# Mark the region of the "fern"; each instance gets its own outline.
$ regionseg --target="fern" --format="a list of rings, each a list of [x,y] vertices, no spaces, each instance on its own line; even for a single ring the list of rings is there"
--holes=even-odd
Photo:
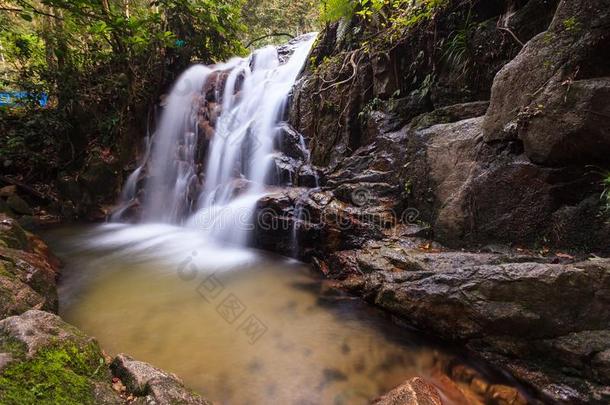
[[[471,13],[470,10],[463,26],[453,32],[450,36],[443,52],[443,59],[456,70],[460,71],[460,75],[467,75],[471,66],[471,37],[477,25],[471,21]]]

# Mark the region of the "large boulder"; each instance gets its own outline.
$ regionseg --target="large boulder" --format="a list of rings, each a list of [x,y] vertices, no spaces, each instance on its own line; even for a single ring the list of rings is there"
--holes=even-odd
[[[610,64],[609,28],[610,24],[610,0],[577,1],[563,0],[559,5],[553,21],[547,31],[538,35],[525,46],[519,55],[499,72],[494,81],[490,106],[483,125],[485,140],[489,142],[518,138],[523,141],[527,156],[534,162],[547,165],[564,165],[576,163],[609,163],[610,149],[610,128],[607,118],[610,112]]]

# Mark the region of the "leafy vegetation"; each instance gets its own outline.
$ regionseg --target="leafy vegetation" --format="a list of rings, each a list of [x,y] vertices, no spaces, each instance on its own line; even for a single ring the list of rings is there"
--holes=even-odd
[[[477,26],[475,22],[472,21],[470,10],[463,24],[463,25],[453,32],[451,34],[444,46],[444,51],[443,58],[446,62],[453,70],[458,71],[462,75],[468,74],[472,64],[472,46],[471,42],[473,33]]]
[[[292,37],[319,30],[318,11],[319,0],[246,0],[242,10],[243,22],[247,28],[243,36],[243,42],[251,48],[259,47],[268,44],[275,44],[283,42]]]
[[[210,63],[246,52],[240,37],[245,28],[240,17],[243,0],[75,0],[0,0],[0,53],[0,87],[4,90],[27,91],[31,96],[19,110],[3,108],[1,112],[0,155],[1,162],[7,171],[30,175],[35,178],[49,175],[61,168],[78,166],[92,146],[128,150],[146,125],[147,110],[175,77],[194,60]],[[35,101],[41,93],[49,94],[49,105],[43,110]]]

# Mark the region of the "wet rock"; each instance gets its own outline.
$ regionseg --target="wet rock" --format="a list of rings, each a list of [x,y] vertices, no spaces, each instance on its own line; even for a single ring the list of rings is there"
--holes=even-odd
[[[478,117],[484,116],[489,106],[489,101],[477,101],[479,102],[474,102],[452,105],[435,109],[431,112],[418,116],[411,121],[411,127],[418,129],[425,129],[434,125],[441,124],[447,124]]]
[[[277,130],[276,139],[276,148],[288,156],[292,158],[305,161],[308,157],[308,152],[306,148],[304,148],[301,135],[290,125],[284,122]]]
[[[124,354],[120,354],[112,360],[110,367],[114,375],[121,379],[129,391],[134,393],[137,395],[145,395],[147,387],[146,386],[149,381],[155,378],[175,378],[161,370],[154,367],[144,362],[138,361]]]
[[[297,173],[299,169],[300,163],[294,159],[276,151],[272,158],[270,173],[267,180],[268,184],[281,186],[292,185],[297,182]]]
[[[497,405],[524,405],[528,403],[527,401],[515,388],[499,384],[495,384],[488,387],[485,393],[485,398],[487,403]]]
[[[492,362],[508,369],[525,383],[532,386],[551,400],[563,403],[602,402],[610,397],[605,387],[608,383],[608,363],[610,316],[604,309],[610,300],[610,260],[595,260],[571,264],[551,264],[548,259],[492,253],[482,254],[443,251],[435,253],[412,249],[400,249],[395,246],[371,246],[360,251],[336,253],[333,257],[343,256],[343,261],[329,259],[330,266],[340,266],[364,280],[361,284],[349,283],[351,289],[377,305],[403,318],[418,329],[455,341],[460,341]],[[500,403],[503,390],[499,388],[493,392],[487,386],[479,388],[479,394],[491,398],[495,395]],[[474,375],[470,380],[471,389],[477,390]]]
[[[115,357],[110,366],[114,375],[121,379],[128,391],[140,397],[138,401],[142,403],[149,403],[152,401],[159,404],[171,404],[175,403],[186,404],[211,404],[193,392],[186,388],[176,376],[165,372],[147,363],[135,360],[125,354],[120,354]]]
[[[373,402],[376,405],[442,405],[441,397],[435,387],[418,376],[407,381]]]

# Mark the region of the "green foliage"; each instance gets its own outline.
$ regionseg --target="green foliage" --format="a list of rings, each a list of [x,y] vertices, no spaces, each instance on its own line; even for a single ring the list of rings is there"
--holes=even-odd
[[[96,345],[92,343],[87,347],[82,348],[71,344],[44,349],[37,353],[33,359],[9,364],[2,372],[0,376],[0,401],[4,404],[66,404],[70,403],[89,404],[94,404],[92,379],[101,379],[106,376],[100,371],[105,364],[100,352]]]
[[[339,20],[343,18],[349,18],[353,17],[355,9],[355,2],[351,0],[323,0],[320,6],[320,17],[323,22],[334,22]]]
[[[470,10],[462,26],[453,32],[452,32],[444,46],[443,58],[448,65],[453,69],[460,72],[461,75],[467,75],[471,67],[472,53],[471,38],[477,26],[477,24],[471,20],[471,13]]]
[[[246,0],[242,10],[242,17],[247,29],[243,36],[244,44],[250,44],[252,48],[258,47],[269,44],[277,44],[286,42],[290,36],[295,37],[310,32],[319,30],[319,23],[318,10],[319,0]]]
[[[366,104],[363,108],[358,115],[358,118],[362,121],[364,121],[371,112],[382,109],[384,105],[384,104],[383,100],[379,99],[380,98],[375,97]]]
[[[322,0],[320,7],[320,17],[323,22],[334,22],[344,18],[350,19],[354,16],[357,15],[364,19],[369,19],[372,15],[380,10],[384,6],[391,3],[390,1],[386,0]]]
[[[37,177],[52,176],[62,167],[81,164],[90,146],[125,148],[142,134],[147,107],[153,103],[182,70],[196,60],[206,63],[214,63],[246,52],[240,38],[245,28],[242,22],[241,8],[245,0],[46,0],[42,2],[27,0],[6,0],[3,5],[8,11],[0,13],[0,52],[5,59],[0,65],[0,91],[15,90],[26,91],[34,95],[21,110],[0,110],[0,162],[7,171]],[[43,92],[49,95],[49,106],[43,110],[34,103],[36,95]]]
[[[569,32],[578,32],[580,29],[580,25],[576,18],[575,17],[571,17],[569,18],[564,20],[563,23],[564,29]]]

